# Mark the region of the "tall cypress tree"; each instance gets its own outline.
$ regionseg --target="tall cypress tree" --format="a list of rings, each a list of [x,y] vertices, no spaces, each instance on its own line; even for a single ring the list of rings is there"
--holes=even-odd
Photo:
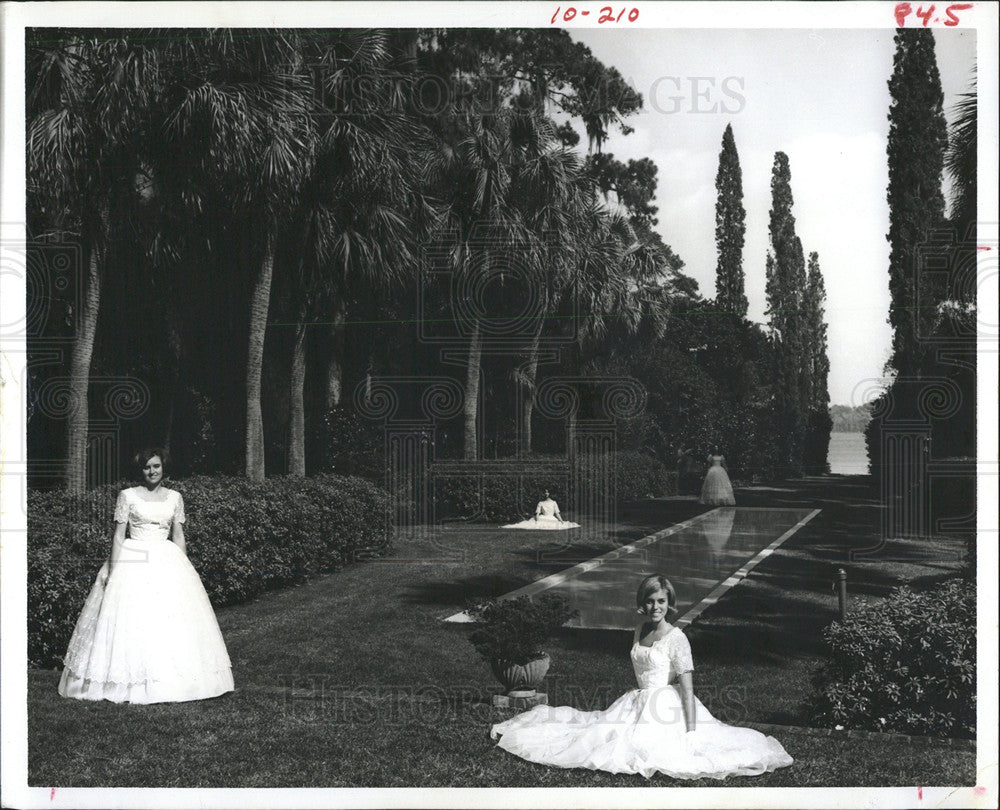
[[[767,309],[772,330],[780,339],[792,338],[799,319],[802,293],[806,280],[804,256],[801,245],[795,232],[795,221],[792,211],[791,175],[787,154],[777,151],[773,164],[771,184],[772,198],[769,225],[769,236],[770,240],[768,272],[766,281]]]
[[[743,204],[742,174],[731,125],[727,125],[723,136],[716,181],[717,196],[716,211],[716,243],[717,247],[716,300],[718,307],[723,311],[730,312],[742,318],[746,316],[748,304],[744,289],[744,274],[742,264],[742,255],[745,239],[745,211]]]
[[[792,210],[791,176],[787,155],[777,151],[772,170],[772,207],[770,213],[770,245],[767,257],[766,276],[767,312],[769,316],[776,363],[775,376],[774,419],[783,429],[778,433],[779,452],[785,473],[791,475],[801,470],[806,437],[808,404],[802,365],[804,334],[802,313],[803,293],[806,286],[805,260],[801,243],[795,232],[795,222]]]
[[[934,274],[917,274],[918,252],[932,230],[944,224],[944,201],[942,179],[947,141],[947,128],[943,108],[943,94],[935,56],[933,35],[930,29],[898,29],[895,38],[896,49],[893,74],[889,81],[891,103],[889,115],[888,160],[889,180],[887,198],[890,209],[890,228],[887,237],[890,244],[890,279],[891,307],[888,319],[893,328],[893,348],[890,364],[902,376],[919,375],[923,352],[920,338],[929,334],[943,292],[931,286]]]
[[[828,385],[829,363],[827,355],[827,326],[824,320],[826,295],[824,281],[816,252],[811,252],[809,256],[807,285],[803,299],[803,315],[807,330],[807,355],[809,364],[808,387],[809,402],[812,408],[828,409],[829,401]]]
[[[828,378],[830,365],[827,353],[827,327],[824,321],[826,293],[817,253],[812,251],[809,256],[807,284],[803,298],[803,321],[805,326],[804,379],[808,404],[808,437],[805,463],[807,472],[818,474],[826,471],[832,420],[829,410]]]

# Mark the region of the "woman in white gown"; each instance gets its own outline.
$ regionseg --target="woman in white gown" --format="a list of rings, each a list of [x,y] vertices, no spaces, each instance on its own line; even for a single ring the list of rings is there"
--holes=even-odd
[[[717,720],[693,694],[691,649],[683,632],[666,621],[667,614],[677,609],[674,588],[662,575],[645,578],[637,591],[637,604],[645,619],[637,626],[630,655],[639,687],[626,693],[602,711],[581,711],[571,707],[541,705],[492,727],[492,738],[501,737],[498,746],[529,761],[564,768],[580,768],[652,776],[658,772],[678,779],[723,778],[735,775],[756,775],[792,764],[792,759],[777,740],[752,729],[729,726]]]
[[[537,504],[534,517],[512,524],[507,524],[501,527],[507,529],[552,530],[562,530],[574,528],[579,528],[579,524],[562,519],[557,502],[550,497],[549,491],[545,490],[542,500]]]
[[[110,557],[102,566],[86,600],[69,643],[58,693],[69,698],[138,703],[178,702],[215,697],[234,689],[231,664],[214,612],[199,577],[185,553],[183,500],[178,492],[162,487],[164,453],[153,448],[136,456],[145,485],[123,490],[118,497],[115,512],[116,527]]]
[[[710,466],[706,475],[698,503],[716,506],[735,505],[735,499],[733,489],[727,472],[724,466],[725,458],[716,446],[708,457],[708,462]]]

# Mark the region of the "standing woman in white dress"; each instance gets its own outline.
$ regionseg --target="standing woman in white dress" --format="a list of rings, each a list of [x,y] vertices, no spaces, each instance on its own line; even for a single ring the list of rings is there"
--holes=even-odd
[[[187,557],[183,527],[185,516],[181,493],[162,487],[165,453],[156,447],[140,451],[135,460],[144,484],[121,491],[115,509],[115,529],[109,560],[103,564],[82,609],[68,647],[58,693],[69,698],[150,704],[212,698],[234,689],[231,664],[214,612],[197,573]]]
[[[725,467],[725,458],[721,453],[718,446],[713,446],[712,451],[708,457],[709,468],[706,475],[699,500],[701,504],[717,506],[735,505],[735,499],[732,485]]]

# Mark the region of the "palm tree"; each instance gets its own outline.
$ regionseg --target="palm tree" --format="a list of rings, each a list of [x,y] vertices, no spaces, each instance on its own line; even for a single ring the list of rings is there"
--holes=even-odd
[[[68,416],[65,486],[73,493],[86,489],[89,379],[100,304],[102,282],[108,271],[108,247],[117,224],[126,218],[137,195],[136,178],[142,158],[147,116],[159,90],[159,57],[143,36],[126,39],[106,37],[98,31],[55,32],[51,29],[33,29],[26,40],[26,145],[28,206],[40,213],[44,228],[79,242],[83,253],[82,299],[77,303],[76,334],[69,362],[69,398],[73,406]]]
[[[977,180],[977,106],[976,75],[974,70],[969,93],[962,94],[955,107],[957,115],[951,130],[951,136],[945,166],[952,180],[951,220],[959,229],[959,240],[975,237],[967,231],[976,222]]]
[[[420,40],[422,54],[431,68],[447,79],[453,99],[471,100],[471,114],[443,115],[438,123],[444,159],[438,164],[451,166],[442,195],[450,215],[450,226],[462,234],[456,241],[455,266],[466,272],[478,260],[489,260],[487,252],[470,253],[469,227],[476,221],[489,222],[490,240],[502,243],[505,251],[520,250],[518,261],[533,265],[545,280],[541,311],[551,311],[573,264],[567,241],[551,252],[545,229],[554,225],[557,232],[569,233],[565,217],[571,157],[552,148],[555,134],[566,135],[565,128],[555,129],[542,113],[547,104],[584,123],[591,143],[600,146],[612,124],[629,133],[623,119],[641,108],[642,100],[614,68],[606,68],[582,44],[573,42],[566,32],[504,29],[478,29],[474,31],[432,31]],[[464,454],[467,459],[477,458],[480,365],[484,322],[476,320],[465,325],[469,332],[464,409]],[[528,350],[528,361],[513,376],[528,392],[524,402],[522,450],[530,449],[532,397],[540,333]]]
[[[510,205],[511,173],[515,155],[511,129],[514,122],[514,112],[502,106],[487,116],[478,116],[466,110],[455,115],[442,132],[438,148],[429,165],[430,176],[446,206],[441,227],[453,235],[450,254],[453,271],[459,279],[457,289],[464,290],[463,295],[474,290],[477,283],[502,267],[505,253],[526,248],[531,242],[531,235]],[[468,336],[463,412],[463,457],[468,460],[479,458],[478,423],[483,331],[488,325],[474,302],[454,302],[465,307],[459,326]]]
[[[517,211],[531,239],[530,245],[520,258],[534,284],[526,293],[534,297],[534,308],[539,315],[528,346],[526,359],[512,374],[514,381],[523,387],[520,444],[521,455],[529,455],[532,449],[532,419],[541,340],[547,316],[554,311],[573,278],[577,243],[570,237],[572,218],[585,204],[585,188],[581,176],[581,163],[576,153],[558,145],[555,129],[551,121],[537,113],[535,108],[522,102],[519,106],[523,111],[516,117],[513,131],[516,160],[512,168],[510,203],[513,210]]]
[[[169,92],[170,103],[163,132],[166,140],[165,153],[173,152],[179,165],[186,166],[187,197],[193,210],[201,211],[210,200],[244,229],[247,250],[252,266],[246,271],[250,282],[245,394],[245,475],[260,481],[265,476],[263,423],[261,408],[261,374],[277,242],[299,200],[300,192],[313,167],[317,136],[313,102],[313,84],[302,54],[302,36],[293,31],[239,31],[233,29],[210,32],[199,38],[187,37],[175,39],[170,46],[172,74]]]
[[[302,241],[297,268],[297,318],[290,377],[289,474],[305,474],[305,420],[304,387],[306,375],[305,333],[307,325],[321,317],[327,320],[334,338],[327,354],[324,407],[327,414],[339,401],[344,363],[342,341],[336,339],[347,315],[351,290],[362,282],[369,290],[386,292],[417,271],[416,244],[418,233],[435,215],[419,189],[426,134],[401,103],[403,92],[416,78],[411,64],[404,60],[386,34],[372,31],[341,31],[311,38],[307,46],[308,60],[316,78],[316,114],[321,121],[316,162],[297,212]]]

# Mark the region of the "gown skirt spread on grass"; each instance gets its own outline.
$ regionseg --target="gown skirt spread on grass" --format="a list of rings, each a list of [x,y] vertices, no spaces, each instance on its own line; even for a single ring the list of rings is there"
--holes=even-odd
[[[735,499],[733,489],[727,471],[722,465],[723,456],[709,456],[712,463],[706,475],[703,485],[699,502],[703,504],[718,506],[735,505]]]
[[[116,522],[128,522],[129,534],[109,578],[105,561],[85,602],[70,641],[59,686],[59,695],[76,699],[139,703],[177,702],[210,698],[234,690],[231,663],[213,610],[199,576],[183,551],[169,539],[172,521],[185,522],[181,494],[169,489],[166,501],[145,501],[130,489],[120,493],[115,513]]]
[[[518,523],[508,524],[500,527],[506,529],[547,530],[563,530],[575,528],[579,528],[579,523],[558,520],[555,515],[559,512],[558,504],[553,499],[547,499],[539,502],[536,508],[536,514],[534,518],[529,518]]]
[[[631,657],[639,688],[627,692],[602,711],[581,711],[572,707],[540,705],[492,727],[491,736],[500,739],[498,746],[528,761],[563,768],[585,768],[616,773],[641,774],[648,779],[658,772],[678,779],[723,778],[738,775],[759,775],[794,762],[777,740],[752,729],[730,726],[715,719],[704,705],[695,697],[696,732],[687,735],[680,691],[670,682],[676,674],[693,670],[689,642],[676,627],[650,647],[633,644]]]

